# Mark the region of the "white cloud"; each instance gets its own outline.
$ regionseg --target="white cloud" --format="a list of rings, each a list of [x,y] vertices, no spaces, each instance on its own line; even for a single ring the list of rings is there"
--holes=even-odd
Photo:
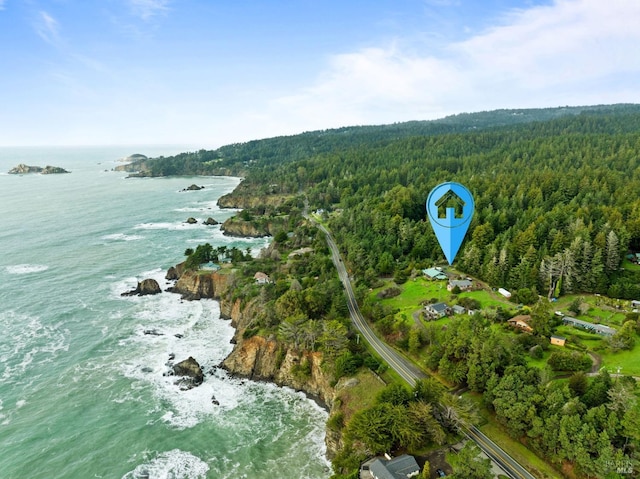
[[[500,25],[461,42],[449,45],[441,55],[426,51],[407,53],[397,44],[379,48],[370,48],[334,56],[324,72],[313,86],[270,102],[271,116],[292,118],[294,123],[308,129],[332,126],[435,118],[452,113],[500,108],[624,102],[640,102],[640,31],[636,24],[640,15],[640,3],[636,0],[556,0],[553,4],[511,11],[501,19]]]
[[[135,15],[146,21],[155,16],[166,14],[170,0],[127,0],[129,7],[134,14]]]
[[[6,1],[4,0],[0,0],[0,10],[2,10],[6,7],[5,6]]]
[[[37,17],[34,27],[37,34],[46,42],[52,44],[57,44],[60,40],[59,32],[60,26],[57,20],[46,11],[39,11]]]

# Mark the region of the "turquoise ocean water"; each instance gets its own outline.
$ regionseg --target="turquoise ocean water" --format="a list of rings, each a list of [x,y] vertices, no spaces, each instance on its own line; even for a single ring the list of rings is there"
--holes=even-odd
[[[126,174],[112,171],[118,158],[137,152],[151,156],[175,154],[180,148],[0,148],[0,361],[0,479],[182,478],[324,478],[330,475],[323,442],[326,412],[301,394],[271,385],[230,378],[224,371],[213,369],[230,351],[233,331],[228,321],[220,319],[216,301],[182,302],[178,296],[167,292],[151,297],[120,297],[120,293],[135,287],[137,280],[153,276],[164,289],[166,268],[182,260],[184,249],[206,242],[252,248],[255,253],[268,242],[264,239],[242,240],[223,237],[218,226],[185,225],[187,217],[225,219],[235,212],[217,209],[216,199],[239,184],[236,178],[125,179]],[[209,372],[203,384],[189,391],[180,391],[171,378],[163,376],[171,352],[177,361],[193,356]],[[60,166],[73,172],[68,175],[6,175],[7,170],[19,163]],[[194,193],[180,191],[194,182],[207,187]],[[161,336],[143,334],[147,329],[157,329]]]

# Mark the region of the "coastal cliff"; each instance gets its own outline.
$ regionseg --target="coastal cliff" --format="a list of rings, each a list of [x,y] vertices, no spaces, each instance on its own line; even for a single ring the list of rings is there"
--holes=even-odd
[[[171,269],[172,273],[179,272],[179,278],[170,291],[180,294],[186,299],[193,300],[204,298],[216,299],[220,302],[221,316],[231,321],[236,330],[233,340],[234,348],[227,358],[220,365],[234,376],[260,381],[269,381],[281,386],[286,386],[305,393],[331,412],[336,402],[336,391],[341,388],[341,380],[334,388],[331,375],[322,369],[322,352],[299,351],[271,338],[256,336],[245,338],[245,332],[261,308],[258,297],[244,304],[240,299],[234,299],[232,294],[235,282],[235,275],[232,271],[208,272],[183,271],[182,264]],[[326,435],[327,457],[334,457],[340,446],[340,435],[328,429]]]
[[[228,219],[222,224],[221,228],[224,234],[228,236],[243,237],[255,237],[274,236],[278,231],[282,230],[283,226],[286,222],[286,218],[276,218],[267,221],[261,220],[244,220],[236,216]]]

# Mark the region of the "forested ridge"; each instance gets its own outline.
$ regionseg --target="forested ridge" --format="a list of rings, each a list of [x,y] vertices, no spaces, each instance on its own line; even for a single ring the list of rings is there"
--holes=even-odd
[[[554,120],[499,128],[487,131],[412,137],[377,146],[360,145],[313,156],[309,159],[276,167],[253,168],[236,194],[305,193],[312,208],[338,212],[329,215],[329,223],[357,277],[367,283],[381,274],[408,275],[411,270],[444,260],[426,215],[424,203],[430,190],[441,182],[454,180],[468,186],[475,198],[476,212],[457,262],[460,269],[483,279],[493,286],[514,289],[534,289],[545,295],[573,291],[606,293],[614,297],[640,297],[639,281],[631,272],[619,270],[626,251],[640,249],[640,112],[583,114]]]
[[[283,136],[226,145],[214,150],[201,150],[182,153],[174,156],[154,158],[150,161],[146,160],[135,161],[123,167],[126,171],[136,171],[142,176],[225,174],[243,175],[253,168],[260,168],[307,159],[318,154],[353,147],[358,145],[377,146],[407,137],[436,135],[493,129],[498,127],[544,121],[584,113],[603,114],[638,111],[637,105],[622,105],[593,106],[534,109],[501,110],[453,115],[438,120],[414,121],[384,125],[353,126],[308,132],[290,136]]]

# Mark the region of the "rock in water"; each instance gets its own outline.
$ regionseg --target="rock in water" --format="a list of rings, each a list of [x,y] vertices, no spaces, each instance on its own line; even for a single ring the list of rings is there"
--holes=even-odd
[[[193,184],[188,187],[182,190],[185,191],[197,191],[205,188],[203,187],[205,186],[199,186],[195,184]]]
[[[48,165],[44,168],[37,166],[31,166],[23,164],[20,164],[12,169],[7,173],[12,174],[27,174],[32,173],[51,174],[55,174],[68,173],[70,172],[62,168]]]
[[[203,382],[204,376],[203,372],[200,366],[193,357],[189,357],[189,358],[173,366],[173,371],[174,375],[184,377],[176,383],[180,385],[182,389],[190,389],[199,385]]]
[[[204,222],[204,224],[212,226],[219,224],[216,220],[210,217]]]
[[[175,280],[179,279],[179,276],[177,270],[174,266],[171,266],[167,271],[167,273],[165,277],[165,279],[170,280]]]
[[[190,217],[186,220],[186,223],[191,224],[196,224],[197,222],[196,218]]]
[[[162,292],[160,287],[156,280],[148,278],[138,283],[136,288],[130,291],[122,293],[121,296],[131,296],[136,295],[140,296],[145,295],[152,295],[157,294]]]

